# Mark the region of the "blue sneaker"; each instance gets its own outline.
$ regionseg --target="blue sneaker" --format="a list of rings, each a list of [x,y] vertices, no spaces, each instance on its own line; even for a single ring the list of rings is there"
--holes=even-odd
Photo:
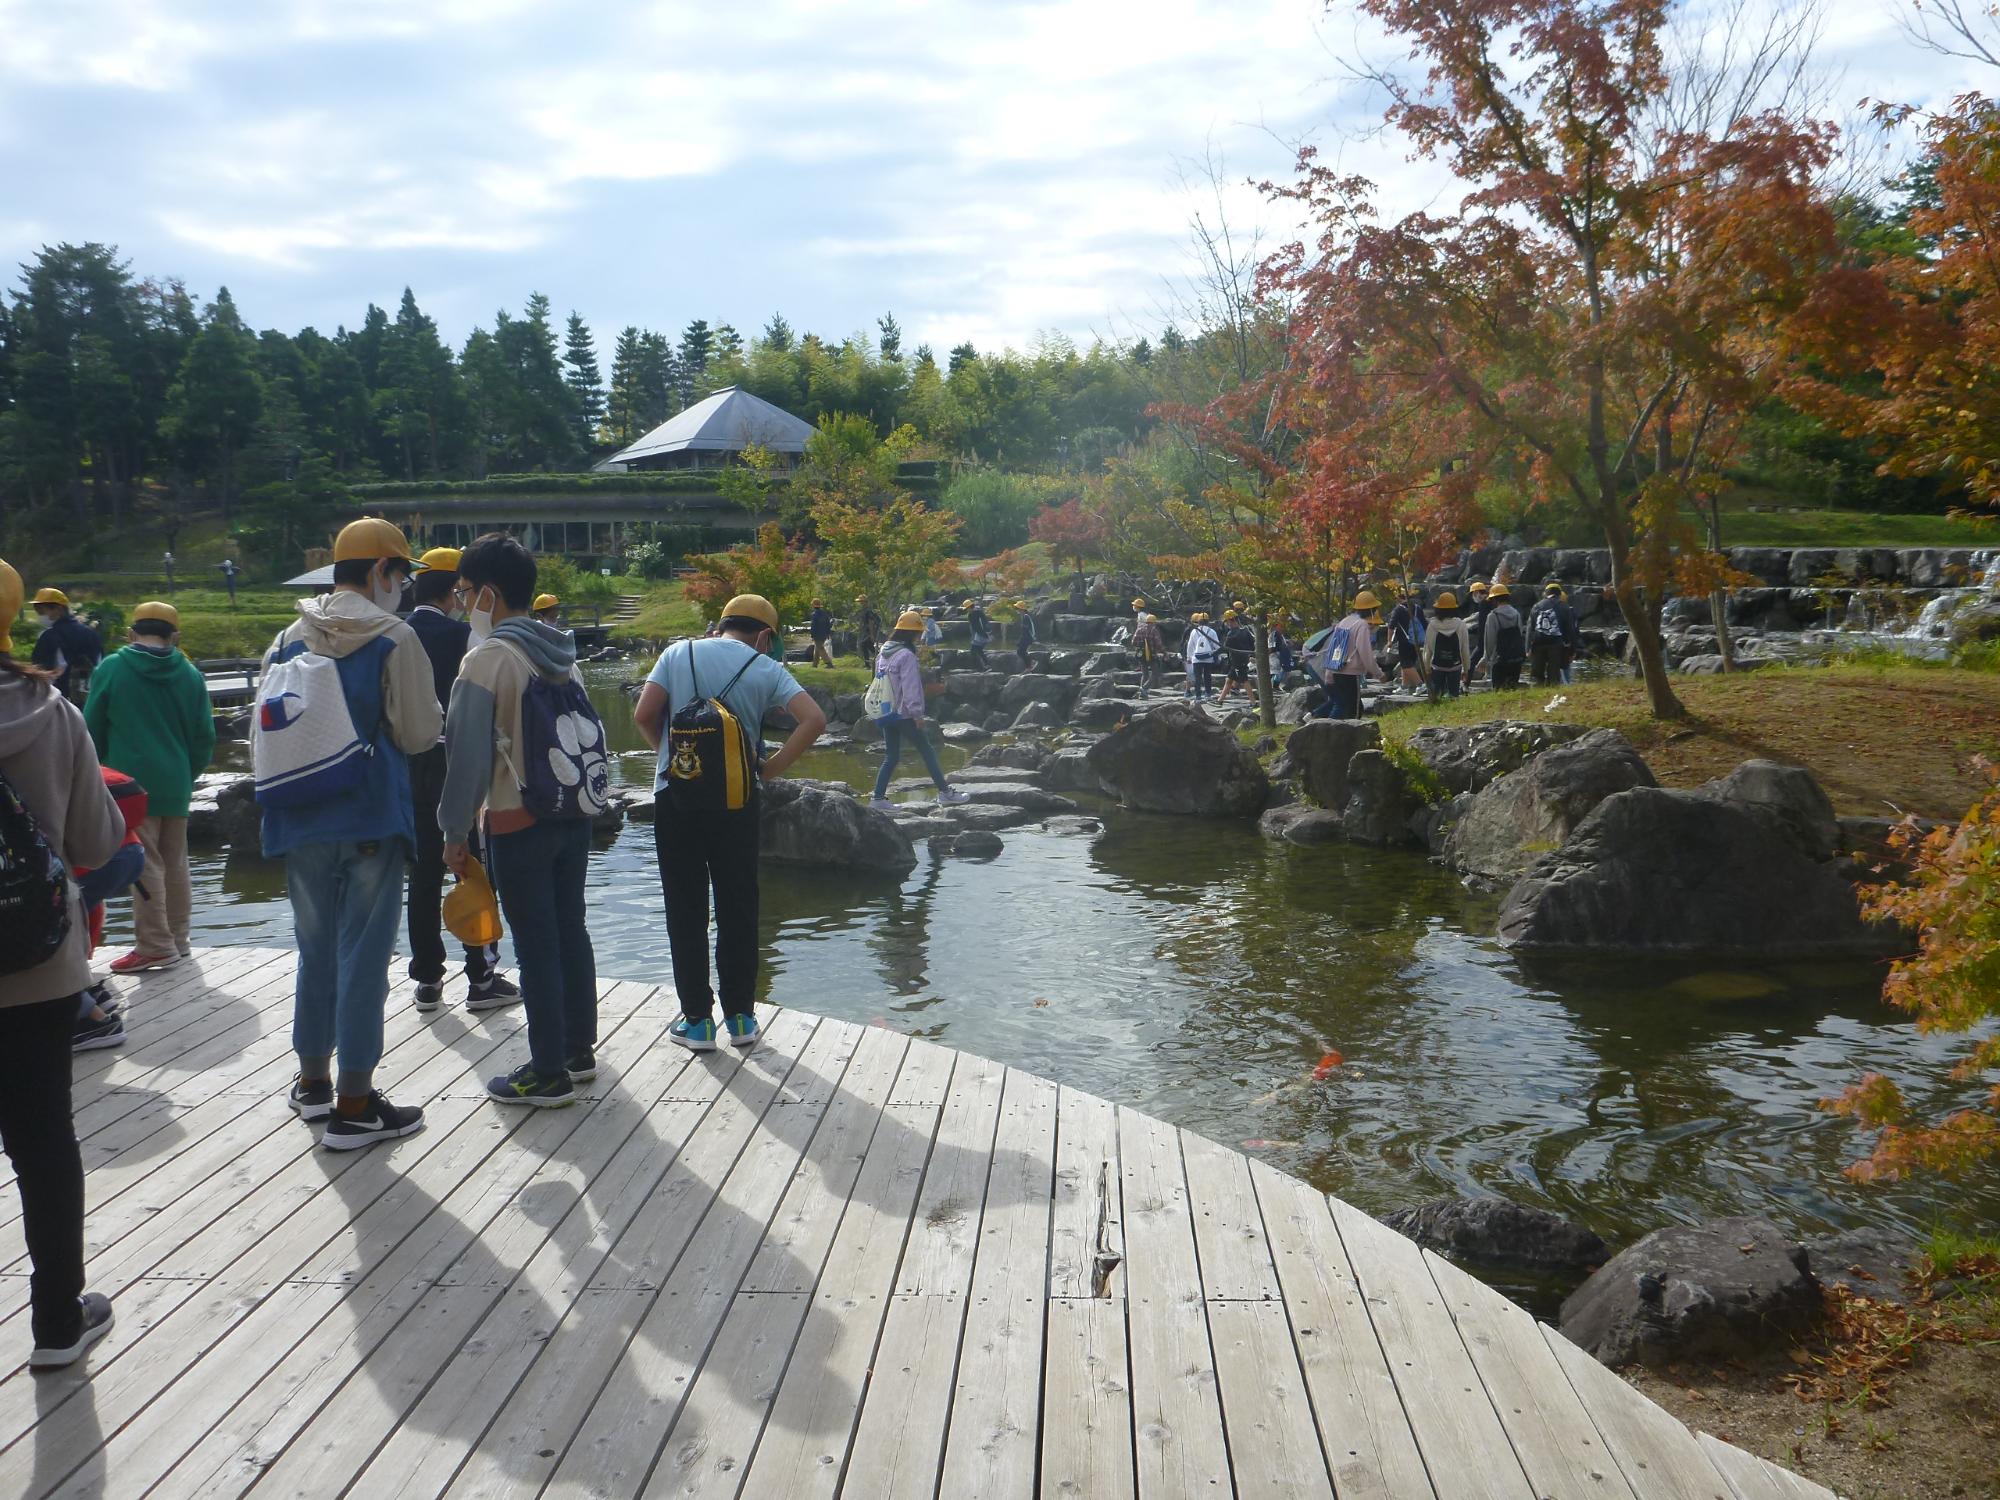
[[[487,1097],[497,1102],[543,1108],[568,1106],[575,1101],[574,1089],[567,1072],[546,1078],[538,1074],[531,1063],[524,1063],[507,1075],[490,1079],[486,1086]]]
[[[692,1052],[711,1052],[716,1050],[717,1027],[712,1018],[693,1023],[684,1016],[672,1023],[668,1034],[670,1041]]]
[[[726,1017],[725,1024],[731,1046],[742,1048],[754,1047],[761,1039],[761,1030],[754,1013],[732,1014]]]

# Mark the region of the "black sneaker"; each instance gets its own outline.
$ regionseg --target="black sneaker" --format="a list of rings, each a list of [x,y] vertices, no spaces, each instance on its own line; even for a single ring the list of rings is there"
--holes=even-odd
[[[108,1016],[117,1014],[123,1009],[122,1002],[112,991],[107,981],[100,980],[88,987],[84,993],[86,999],[94,1006]]]
[[[432,983],[420,982],[415,986],[414,1007],[419,1013],[432,1013],[439,1009],[443,1000],[443,986],[442,982]]]
[[[72,1050],[78,1052],[111,1048],[122,1046],[127,1038],[122,1017],[111,1015],[100,1021],[85,1020],[78,1022],[73,1035]]]
[[[423,1111],[418,1107],[396,1107],[378,1092],[372,1090],[364,1114],[352,1117],[333,1114],[322,1137],[321,1145],[328,1150],[347,1150],[362,1149],[381,1142],[415,1134],[424,1128]]]
[[[289,1094],[290,1105],[299,1118],[308,1122],[323,1120],[332,1114],[334,1106],[333,1086],[330,1079],[308,1084],[300,1077],[296,1077]]]
[[[586,1049],[570,1056],[567,1061],[566,1070],[572,1084],[583,1084],[594,1080],[597,1075],[597,1068],[593,1050]]]
[[[29,1357],[29,1368],[38,1370],[63,1368],[75,1363],[93,1345],[110,1331],[114,1322],[112,1305],[106,1296],[96,1293],[85,1293],[79,1299],[82,1322],[78,1337],[69,1345],[61,1347],[37,1345]]]
[[[490,1079],[486,1087],[487,1096],[497,1102],[541,1108],[563,1107],[574,1103],[575,1095],[571,1080],[567,1074],[546,1078],[538,1074],[530,1062],[520,1066],[507,1075]]]
[[[484,1012],[520,1003],[519,987],[495,972],[485,981],[472,984],[468,991],[466,1007],[469,1012]]]

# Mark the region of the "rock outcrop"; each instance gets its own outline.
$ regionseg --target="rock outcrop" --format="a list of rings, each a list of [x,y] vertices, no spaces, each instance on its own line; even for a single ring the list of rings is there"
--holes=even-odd
[[[1401,768],[1379,749],[1358,751],[1349,761],[1346,801],[1341,813],[1342,833],[1351,842],[1385,846],[1413,841],[1411,820],[1423,804],[1410,790]]]
[[[1606,728],[1546,750],[1474,793],[1445,837],[1443,857],[1449,867],[1484,881],[1510,880],[1522,874],[1540,855],[1559,849],[1588,814],[1607,797],[1634,787],[1656,785],[1651,771],[1622,734]]]
[[[1691,1357],[1736,1358],[1767,1354],[1778,1342],[1809,1327],[1821,1310],[1820,1288],[1806,1250],[1765,1219],[1735,1216],[1695,1227],[1676,1226],[1653,1232],[1605,1264],[1561,1305],[1560,1331],[1609,1367],[1637,1363],[1655,1367]]]
[[[781,779],[765,785],[760,794],[760,857],[775,863],[905,875],[918,863],[909,835],[889,816],[869,809],[850,794]]]
[[[1758,817],[1807,858],[1820,862],[1831,860],[1842,848],[1843,831],[1830,799],[1806,769],[1770,760],[1755,759],[1741,764],[1726,776],[1710,781],[1697,790],[1702,796],[1733,804]]]
[[[1877,957],[1903,946],[1899,932],[1862,921],[1853,888],[1833,866],[1807,858],[1766,814],[1699,793],[1640,786],[1614,794],[1598,804],[1557,852],[1541,857],[1507,895],[1497,921],[1501,941],[1524,952],[1552,954],[1617,951],[1840,957]]]
[[[1190,705],[1169,702],[1096,743],[1088,752],[1089,765],[1106,787],[1128,805],[1143,810],[1202,816],[1248,817],[1262,810],[1268,791],[1268,779],[1262,765],[1232,733]]]
[[[1322,807],[1336,812],[1344,808],[1348,800],[1350,764],[1359,751],[1380,749],[1381,735],[1379,724],[1371,720],[1312,720],[1293,731],[1286,742],[1285,759],[1291,773],[1296,775],[1305,794]]]
[[[1571,1273],[1593,1270],[1609,1260],[1609,1248],[1598,1235],[1546,1209],[1530,1208],[1498,1197],[1444,1198],[1384,1214],[1382,1222],[1412,1239],[1459,1262],[1489,1268]]]
[[[1343,837],[1341,813],[1300,803],[1294,803],[1269,809],[1259,819],[1259,829],[1266,837],[1300,846],[1307,846],[1340,841]]]
[[[1420,759],[1450,794],[1476,792],[1550,748],[1579,739],[1588,732],[1584,726],[1513,721],[1496,721],[1460,727],[1426,727],[1411,734],[1406,747]]]

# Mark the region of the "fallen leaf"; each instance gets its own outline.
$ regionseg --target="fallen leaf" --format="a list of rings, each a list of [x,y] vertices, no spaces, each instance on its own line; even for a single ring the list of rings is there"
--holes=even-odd
[[[1045,998],[1036,998],[1031,1004],[1036,1008],[1044,1008],[1048,1006],[1050,1002]]]

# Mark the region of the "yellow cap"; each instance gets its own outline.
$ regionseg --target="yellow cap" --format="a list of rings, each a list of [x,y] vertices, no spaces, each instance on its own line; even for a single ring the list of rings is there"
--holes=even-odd
[[[1245,602],[1241,600],[1235,600],[1233,603],[1233,609],[1240,611],[1246,608]]]
[[[1563,594],[1564,590],[1560,582],[1556,580],[1549,580],[1544,586],[1544,592],[1551,594]]]
[[[411,559],[407,538],[399,526],[383,518],[365,518],[348,523],[337,535],[333,550],[333,562],[364,560],[371,561],[389,558]]]
[[[1447,590],[1438,596],[1434,603],[1434,609],[1445,611],[1456,609],[1458,605],[1458,601],[1454,593]]]
[[[914,609],[909,609],[900,614],[893,627],[894,631],[922,631],[924,624],[924,619],[921,613]]]
[[[1369,590],[1363,590],[1356,595],[1353,604],[1353,609],[1356,613],[1365,614],[1380,611],[1380,602],[1374,593]]]
[[[1157,615],[1153,613],[1146,613],[1144,616],[1144,623],[1151,624],[1157,624]]]
[[[558,606],[560,601],[556,595],[546,593],[536,595],[531,608],[531,612],[538,613]]]
[[[435,547],[424,552],[418,561],[419,571],[458,572],[462,559],[461,549],[449,547]]]
[[[755,619],[775,631],[779,628],[779,617],[773,605],[764,596],[746,593],[731,597],[721,612],[721,618],[737,617]]]
[[[70,602],[64,591],[51,587],[46,587],[37,591],[32,602],[36,605],[58,605],[67,606]]]
[[[968,610],[974,607],[974,600],[967,599],[960,605],[961,609]]]
[[[1132,607],[1136,610],[1142,609],[1145,601],[1141,598],[1134,598],[1132,601]]]
[[[148,601],[139,604],[134,608],[131,618],[133,624],[149,620],[162,621],[179,630],[178,610],[172,605],[161,601]]]
[[[1503,600],[1512,597],[1509,589],[1504,583],[1492,586],[1488,592],[1488,600]]]
[[[1235,621],[1240,617],[1235,609],[1231,609],[1224,612],[1223,617],[1224,621]]]
[[[1470,586],[1469,592],[1476,595],[1488,592],[1488,585],[1483,581],[1475,581]]]
[[[24,592],[24,585],[17,571],[4,560],[0,560],[0,655],[11,654],[9,630],[22,605]]]

